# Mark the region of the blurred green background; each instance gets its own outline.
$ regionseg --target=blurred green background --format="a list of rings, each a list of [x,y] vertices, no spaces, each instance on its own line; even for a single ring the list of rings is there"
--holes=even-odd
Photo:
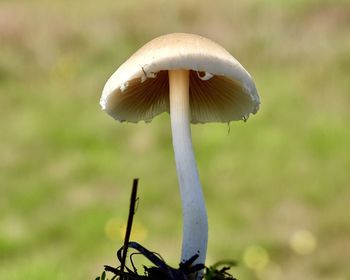
[[[150,249],[158,252],[172,265],[178,265],[181,244],[181,208],[171,142],[169,115],[163,114],[149,124],[119,124],[101,111],[98,103],[103,85],[112,72],[138,48],[156,36],[173,32],[196,33],[213,39],[230,51],[254,77],[262,101],[261,110],[246,123],[214,124],[193,126],[193,141],[208,209],[210,233],[207,264],[223,259],[236,259],[240,264],[231,272],[240,279],[317,279],[350,280],[350,191],[349,187],[350,151],[350,1],[295,1],[269,0],[228,1],[188,1],[44,0],[1,0],[0,7],[0,279],[94,279],[102,270],[104,264],[115,264],[115,252],[122,244],[121,230],[126,221],[132,178],[140,177],[139,204],[134,224],[134,238]]]

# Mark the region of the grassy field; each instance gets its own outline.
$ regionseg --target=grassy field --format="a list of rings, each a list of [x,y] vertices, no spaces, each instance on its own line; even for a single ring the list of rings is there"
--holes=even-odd
[[[94,279],[102,270],[104,264],[115,264],[115,250],[122,245],[121,229],[126,220],[132,178],[140,178],[140,201],[135,219],[134,238],[150,249],[158,252],[174,266],[178,263],[181,241],[181,208],[171,142],[169,115],[163,114],[149,124],[119,124],[100,110],[98,103],[103,85],[111,73],[141,45],[159,35],[172,32],[188,32],[204,35],[223,45],[245,66],[255,79],[262,102],[260,111],[245,123],[193,125],[193,140],[209,215],[209,235],[208,264],[223,259],[235,259],[239,263],[232,273],[242,280],[269,279],[350,280],[350,182],[350,1],[284,1],[280,0],[236,1],[135,1],[1,0],[0,8],[0,279],[53,279]]]

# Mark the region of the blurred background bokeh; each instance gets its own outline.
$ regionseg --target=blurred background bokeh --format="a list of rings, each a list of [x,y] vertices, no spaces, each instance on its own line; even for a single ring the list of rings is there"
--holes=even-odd
[[[231,271],[239,280],[276,279],[341,280],[350,279],[350,124],[350,1],[319,0],[309,1],[255,0],[182,1],[62,0],[0,0],[0,279],[94,279],[102,270],[104,264],[116,264],[115,252],[122,244],[122,232],[126,222],[132,178],[140,177],[139,204],[134,223],[134,239],[150,249],[158,252],[172,265],[178,265],[181,244],[181,207],[172,149],[169,116],[163,113],[150,124],[119,124],[100,110],[99,101],[102,88],[109,75],[138,48],[156,36],[173,32],[196,33],[213,39],[230,51],[254,77],[262,102],[260,111],[245,123],[193,125],[193,140],[209,215],[209,235],[208,264],[223,259],[236,259],[239,265]]]

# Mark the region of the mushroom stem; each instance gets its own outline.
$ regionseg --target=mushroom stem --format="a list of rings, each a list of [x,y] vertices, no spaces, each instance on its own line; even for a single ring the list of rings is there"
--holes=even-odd
[[[205,203],[200,183],[192,145],[190,122],[191,114],[189,100],[189,70],[169,70],[170,116],[171,120],[173,145],[182,202],[183,222],[183,231],[182,252],[181,261],[185,261],[197,254],[200,254],[195,263],[205,263],[208,235],[208,224]]]

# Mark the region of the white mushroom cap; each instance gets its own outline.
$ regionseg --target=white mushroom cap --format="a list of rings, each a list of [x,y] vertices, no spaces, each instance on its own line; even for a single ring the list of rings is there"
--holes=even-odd
[[[137,122],[142,120],[149,121],[155,116],[163,112],[169,112],[169,91],[168,70],[174,70],[181,69],[190,70],[190,92],[191,123],[220,122],[228,122],[234,120],[247,119],[250,114],[255,114],[259,108],[260,100],[254,83],[251,77],[241,64],[222,47],[216,43],[206,38],[197,35],[181,33],[173,33],[156,38],[145,45],[141,48],[116,70],[105,85],[100,102],[103,109],[114,118],[120,121]]]

